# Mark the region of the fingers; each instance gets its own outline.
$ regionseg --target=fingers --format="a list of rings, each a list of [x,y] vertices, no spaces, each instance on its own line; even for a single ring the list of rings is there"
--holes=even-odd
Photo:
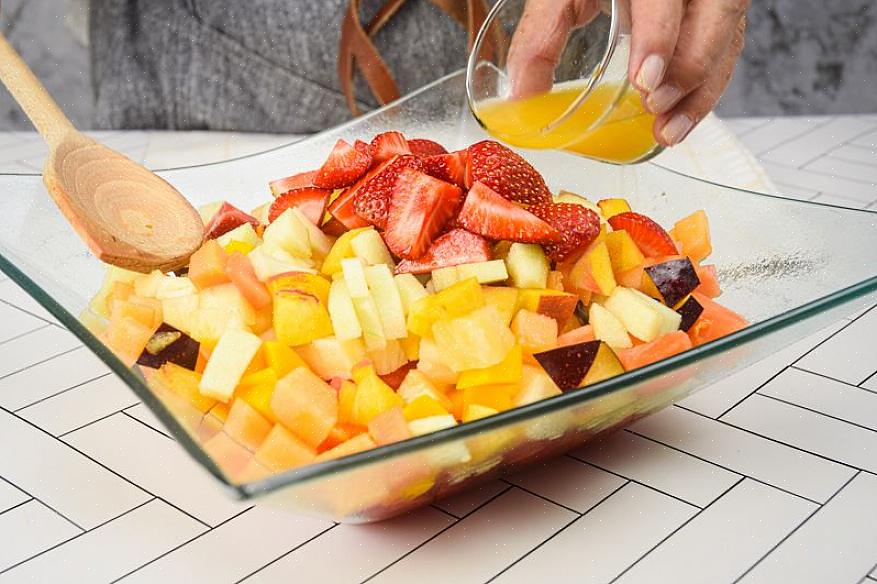
[[[518,98],[543,93],[552,88],[555,70],[565,47],[570,31],[588,22],[598,8],[598,0],[529,0],[512,39],[509,51],[507,67],[512,83],[511,97]]]
[[[644,95],[648,95],[658,87],[664,78],[667,68],[673,57],[676,46],[684,11],[684,0],[631,0],[632,42],[629,64],[629,79]]]
[[[737,60],[743,48],[745,40],[745,16],[738,21],[729,47],[703,83],[679,102],[674,108],[658,117],[655,123],[654,129],[656,140],[665,146],[672,146],[684,140],[691,131],[716,105],[731,81]]]
[[[745,13],[749,0],[689,0],[682,22],[674,54],[664,79],[660,86],[648,95],[645,106],[655,114],[664,114],[714,76],[717,65],[725,63],[725,57],[737,32],[737,26]]]

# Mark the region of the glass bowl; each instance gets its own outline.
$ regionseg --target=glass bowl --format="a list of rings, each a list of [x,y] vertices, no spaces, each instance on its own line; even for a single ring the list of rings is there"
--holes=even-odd
[[[249,453],[230,440],[215,442],[210,455],[200,445],[218,432],[200,412],[167,396],[156,396],[137,370],[126,368],[76,319],[100,286],[104,268],[83,246],[50,200],[38,175],[0,175],[0,269],[21,285],[100,357],[150,408],[192,458],[225,487],[229,495],[346,522],[368,522],[387,518],[572,448],[597,435],[632,423],[769,355],[836,320],[877,301],[877,214],[733,189],[688,177],[652,163],[621,168],[558,152],[529,152],[527,156],[555,190],[562,188],[600,198],[611,195],[626,196],[637,209],[666,224],[697,209],[705,209],[711,221],[717,264],[725,291],[721,302],[749,317],[752,327],[672,358],[589,387],[460,426],[342,458],[247,482],[224,471],[246,460]],[[427,137],[458,148],[486,136],[467,111],[464,73],[444,78],[409,97],[358,120],[299,142],[252,156],[206,165],[165,170],[160,173],[196,205],[225,198],[244,208],[253,208],[269,199],[268,180],[319,166],[337,138],[353,139],[396,128],[410,137]]]

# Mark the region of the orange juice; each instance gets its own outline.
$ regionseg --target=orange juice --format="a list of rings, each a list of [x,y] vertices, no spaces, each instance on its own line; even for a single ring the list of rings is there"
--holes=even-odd
[[[628,87],[619,99],[620,86],[607,84],[599,86],[561,123],[548,127],[562,116],[583,91],[580,86],[568,86],[545,94],[518,100],[491,100],[478,105],[477,111],[480,121],[493,136],[515,146],[539,149],[561,149],[593,158],[618,163],[637,162],[657,147],[652,131],[654,116],[644,110],[640,95],[635,89]]]

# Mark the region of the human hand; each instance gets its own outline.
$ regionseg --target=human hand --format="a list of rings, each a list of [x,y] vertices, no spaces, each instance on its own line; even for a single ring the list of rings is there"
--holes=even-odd
[[[621,0],[629,3],[632,26],[628,76],[631,82],[642,94],[646,109],[657,116],[653,129],[656,140],[666,146],[678,145],[715,106],[729,84],[744,44],[746,21],[745,14],[751,0]],[[588,23],[599,11],[599,0],[529,0],[511,43],[508,59],[508,69],[513,81],[512,95],[524,96],[546,91],[551,87],[555,70],[571,31]]]

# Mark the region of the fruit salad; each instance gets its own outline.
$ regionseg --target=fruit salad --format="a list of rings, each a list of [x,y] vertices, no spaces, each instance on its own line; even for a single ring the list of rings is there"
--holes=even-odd
[[[111,267],[83,319],[126,365],[139,365],[151,387],[192,407],[213,430],[202,435],[207,452],[227,451],[230,443],[242,453],[234,475],[254,478],[328,460],[462,424],[597,383],[672,356],[746,327],[746,319],[715,301],[721,292],[715,267],[705,262],[712,252],[707,215],[701,210],[679,219],[669,230],[637,211],[622,197],[593,200],[568,192],[552,193],[538,171],[519,155],[497,142],[484,141],[452,153],[433,141],[387,132],[368,142],[339,140],[321,168],[270,182],[273,200],[248,213],[225,200],[201,209],[206,227],[204,243],[184,270],[174,273],[138,274]]]

